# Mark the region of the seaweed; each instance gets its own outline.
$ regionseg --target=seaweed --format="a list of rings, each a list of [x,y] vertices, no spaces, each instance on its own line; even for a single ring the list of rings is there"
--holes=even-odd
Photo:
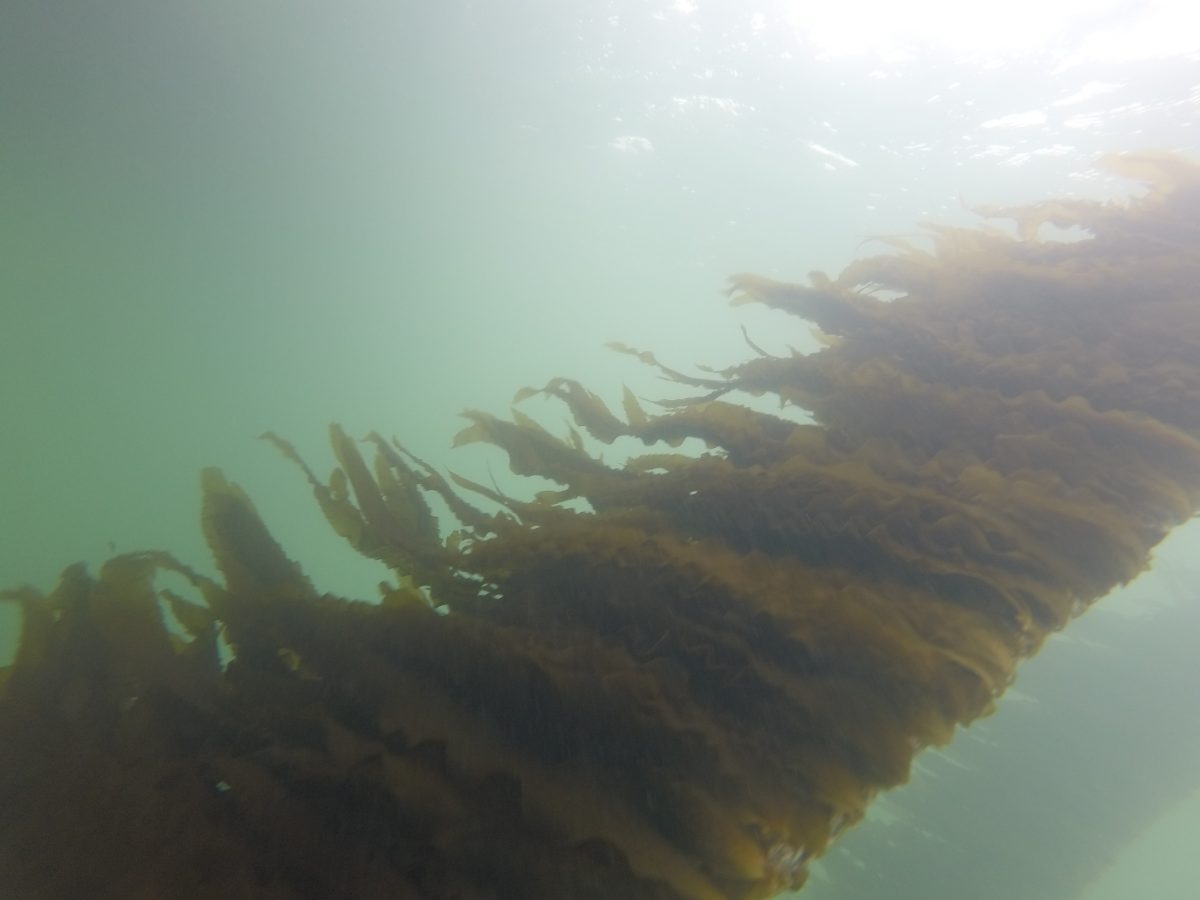
[[[575,424],[560,438],[517,410],[509,421],[475,411],[456,443],[486,441],[506,450],[514,473],[552,478],[560,487],[525,500],[435,469],[377,433],[367,437],[374,461],[338,426],[330,430],[338,468],[322,481],[283,438],[265,435],[304,474],[334,532],[396,573],[375,603],[323,595],[274,541],[248,496],[214,469],[203,473],[203,529],[222,577],[210,580],[163,552],[116,556],[94,576],[72,565],[48,596],[28,587],[3,593],[24,615],[19,653],[0,681],[0,885],[21,898],[183,897],[640,898],[647,900],[751,900],[803,885],[809,863],[861,817],[874,796],[907,780],[914,755],[990,711],[1023,660],[1102,595],[1143,571],[1157,542],[1200,508],[1200,318],[1194,291],[1200,271],[1200,166],[1174,157],[1142,153],[1108,161],[1117,172],[1149,182],[1147,195],[1120,205],[1062,200],[990,213],[1017,222],[1017,238],[990,229],[931,229],[928,249],[907,241],[801,286],[740,274],[730,282],[734,301],[765,303],[812,323],[828,337],[820,351],[770,357],[747,338],[753,359],[692,377],[639,350],[618,346],[697,395],[651,412],[627,389],[619,413],[578,382],[557,378],[538,391],[563,403]],[[630,438],[651,448],[615,468],[588,449]],[[743,405],[739,395],[772,396],[808,416],[783,418]],[[1039,240],[1045,222],[1085,229],[1079,242]],[[156,586],[162,572],[191,583],[199,601]],[[660,452],[689,438],[704,442],[704,453]]]

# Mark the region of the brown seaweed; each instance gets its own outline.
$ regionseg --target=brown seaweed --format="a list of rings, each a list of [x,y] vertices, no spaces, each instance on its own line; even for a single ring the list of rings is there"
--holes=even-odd
[[[639,352],[641,360],[700,395],[653,415],[627,390],[621,416],[579,383],[557,378],[540,391],[564,403],[576,424],[562,439],[518,411],[510,421],[474,411],[458,442],[487,441],[506,450],[514,473],[549,477],[561,487],[526,501],[433,469],[395,443],[372,434],[373,466],[340,427],[330,431],[339,468],[324,482],[282,438],[267,437],[302,469],[334,531],[397,575],[374,604],[322,595],[273,540],[247,496],[213,469],[203,474],[203,527],[222,579],[208,580],[162,552],[116,556],[95,577],[73,565],[49,596],[28,588],[5,592],[25,617],[19,653],[0,681],[0,887],[20,898],[149,897],[646,898],[650,900],[750,900],[802,885],[809,862],[861,816],[874,795],[906,781],[914,755],[986,713],[1045,637],[1147,566],[1153,546],[1200,506],[1200,166],[1172,157],[1144,154],[1109,160],[1116,171],[1149,182],[1149,194],[1121,205],[1066,201],[992,212],[1018,223],[1016,239],[995,230],[931,229],[929,247],[894,241],[889,252],[803,286],[737,275],[731,293],[805,318],[830,337],[820,352],[756,357],[725,371],[689,376]],[[650,452],[612,468],[587,447],[632,438],[651,446],[699,438],[704,453]],[[810,414],[808,423],[754,411],[738,395],[771,395]],[[1086,229],[1084,241],[1039,240],[1043,223]],[[161,572],[191,582],[194,599],[155,586]],[[434,496],[457,522],[437,521]]]

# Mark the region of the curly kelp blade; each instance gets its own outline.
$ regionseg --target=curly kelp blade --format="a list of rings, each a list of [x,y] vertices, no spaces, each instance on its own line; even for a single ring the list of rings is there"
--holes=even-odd
[[[269,438],[303,470],[335,532],[397,573],[379,605],[322,596],[271,537],[246,495],[214,470],[205,473],[203,525],[224,583],[199,578],[160,553],[117,558],[94,579],[74,566],[51,595],[11,591],[27,622],[0,701],[0,886],[22,897],[279,897],[752,900],[802,885],[810,861],[863,815],[873,796],[906,780],[915,754],[991,710],[1022,660],[1098,598],[1147,567],[1152,547],[1200,506],[1200,167],[1146,153],[1113,165],[1152,184],[1149,194],[1123,205],[1070,201],[996,212],[1018,222],[1016,239],[997,230],[933,229],[929,247],[906,243],[804,286],[738,275],[732,293],[797,314],[834,339],[812,355],[766,356],[696,379],[639,353],[664,376],[705,394],[653,416],[627,391],[619,414],[579,383],[557,378],[543,389],[571,412],[575,428],[562,440],[526,416],[473,413],[462,437],[503,447],[517,473],[549,477],[563,488],[523,502],[462,478],[448,479],[376,435],[374,466],[340,428],[331,432],[338,468],[322,482],[284,440]],[[582,434],[596,441],[704,442],[702,455],[651,451],[615,469],[588,453]],[[771,416],[738,403],[745,393],[804,408],[807,422]],[[159,570],[190,579],[202,603],[154,588]],[[1080,241],[1039,240],[1045,222],[1087,232]],[[475,509],[470,495],[501,506],[500,513]],[[433,498],[458,522],[436,522]]]

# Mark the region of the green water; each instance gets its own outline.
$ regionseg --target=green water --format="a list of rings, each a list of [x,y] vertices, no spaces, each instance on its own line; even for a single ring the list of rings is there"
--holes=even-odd
[[[333,540],[299,476],[256,436],[268,428],[293,439],[320,472],[333,465],[323,442],[327,422],[397,435],[416,453],[478,480],[504,479],[504,457],[481,450],[448,451],[462,408],[505,412],[516,389],[567,374],[614,398],[626,382],[644,397],[661,396],[661,382],[603,344],[616,340],[655,351],[669,365],[727,364],[748,354],[738,327],[770,351],[805,341],[765,311],[727,308],[720,290],[729,273],[746,270],[789,279],[845,264],[871,235],[910,232],[919,220],[969,221],[963,203],[1016,203],[1066,191],[1098,197],[1121,191],[1089,169],[1098,153],[1148,147],[1198,152],[1197,65],[1177,28],[1158,31],[1134,5],[1050,21],[1016,7],[981,36],[927,12],[928,31],[866,11],[841,23],[812,23],[801,4],[626,2],[129,2],[52,4],[7,0],[0,12],[0,580],[49,587],[64,564],[138,548],[167,548],[201,569],[208,558],[197,527],[199,468],[215,463],[251,492],[281,541],[325,590],[368,597],[383,573]],[[1183,653],[1166,652],[1187,614],[1153,609],[1123,645],[1124,620],[1113,616],[1079,624],[1112,658],[1081,644],[1055,646],[1018,685],[1032,700],[1014,703],[895,797],[895,825],[870,823],[830,857],[805,897],[960,897],[964,877],[1020,897],[1059,896],[1167,807],[1167,777],[1181,795],[1198,775],[1172,753],[1197,748],[1200,715],[1179,684],[1200,680]],[[1141,593],[1194,601],[1188,547],[1200,547],[1195,529],[1173,544],[1176,563]],[[1115,714],[1107,751],[1071,768],[1046,741],[1093,746],[1106,720],[1081,713],[1101,695]],[[12,654],[16,620],[2,611],[0,657]],[[1166,881],[1143,886],[1160,897],[1188,896]],[[935,849],[952,836],[953,864]],[[1114,669],[1143,681],[1105,682]]]

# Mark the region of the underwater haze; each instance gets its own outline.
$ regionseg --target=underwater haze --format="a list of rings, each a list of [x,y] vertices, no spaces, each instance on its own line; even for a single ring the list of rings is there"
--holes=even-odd
[[[271,431],[293,442],[321,476],[335,464],[324,431],[335,420],[355,437],[377,429],[437,468],[525,494],[496,448],[451,448],[465,408],[507,416],[517,389],[568,375],[619,404],[622,384],[653,400],[670,387],[608,342],[648,349],[671,368],[726,367],[748,355],[741,331],[770,354],[810,339],[778,311],[728,305],[722,289],[735,271],[796,282],[813,270],[836,272],[880,237],[912,234],[922,222],[977,224],[972,206],[1018,206],[1054,196],[1120,199],[1140,190],[1094,166],[1105,153],[1154,149],[1200,159],[1200,29],[1188,4],[1115,2],[871,5],[673,0],[458,2],[40,2],[5,0],[0,22],[0,584],[52,588],[65,565],[140,549],[165,549],[203,573],[214,571],[198,522],[200,469],[214,464],[249,492],[278,541],[323,591],[371,599],[388,570],[336,541],[303,479],[260,434]],[[1048,642],[990,717],[963,731],[949,748],[920,755],[912,782],[887,796],[811,870],[807,899],[1109,900],[1133,890],[1164,898],[1192,897],[1196,861],[1174,848],[1196,844],[1200,786],[1200,530],[1193,521],[1162,546],[1152,569]],[[0,662],[10,661],[20,632],[16,608],[0,605]],[[562,412],[536,399],[520,408],[557,423]]]

